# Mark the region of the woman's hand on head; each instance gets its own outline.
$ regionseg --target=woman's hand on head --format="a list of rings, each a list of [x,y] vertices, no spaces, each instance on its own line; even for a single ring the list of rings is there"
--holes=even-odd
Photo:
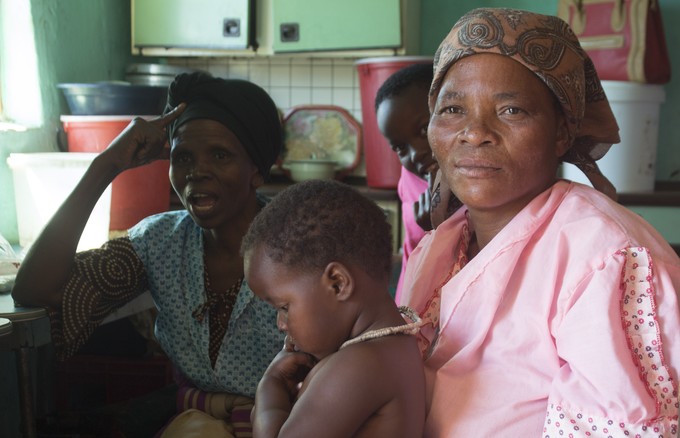
[[[167,126],[178,117],[184,110],[186,105],[182,103],[166,114],[150,120],[146,120],[140,117],[135,117],[130,123],[109,145],[101,155],[107,157],[116,169],[117,173],[149,163],[155,160],[169,158],[169,148],[166,133]]]

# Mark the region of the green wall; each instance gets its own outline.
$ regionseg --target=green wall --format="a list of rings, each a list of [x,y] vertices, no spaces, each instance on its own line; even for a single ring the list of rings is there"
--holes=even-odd
[[[92,82],[108,80],[123,80],[126,65],[130,62],[130,0],[63,0],[55,1],[31,0],[36,42],[43,93],[43,100],[46,104],[45,119],[56,124],[61,113],[68,114],[64,99],[55,84],[63,82]]]
[[[64,82],[91,82],[107,80],[123,80],[126,65],[134,60],[130,52],[130,0],[3,0],[8,1],[29,1],[32,13],[43,107],[43,126],[23,132],[0,132],[0,221],[0,233],[13,243],[18,243],[14,196],[12,191],[4,188],[13,187],[11,172],[7,166],[6,159],[11,152],[57,151],[56,134],[60,124],[59,118],[61,114],[68,114],[68,107],[56,84]],[[4,41],[5,46],[12,41]],[[13,84],[2,84],[7,87]]]
[[[680,51],[675,49],[680,40],[680,0],[659,0],[664,22],[664,29],[671,59],[673,80],[665,86],[666,102],[661,106],[656,168],[656,179],[660,181],[680,180]],[[530,10],[535,12],[553,15],[557,13],[558,0],[422,0],[421,52],[425,55],[434,54],[439,44],[459,17],[474,7],[509,7]]]

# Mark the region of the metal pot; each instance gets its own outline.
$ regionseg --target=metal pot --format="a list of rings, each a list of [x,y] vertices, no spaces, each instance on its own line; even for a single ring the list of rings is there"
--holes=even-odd
[[[125,80],[131,84],[138,85],[167,86],[171,84],[177,74],[196,72],[202,70],[185,67],[162,64],[130,64],[126,69]]]

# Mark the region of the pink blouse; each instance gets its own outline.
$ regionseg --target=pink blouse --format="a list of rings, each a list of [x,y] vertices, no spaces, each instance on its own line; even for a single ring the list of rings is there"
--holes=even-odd
[[[402,219],[404,230],[404,235],[402,251],[402,263],[400,275],[396,289],[395,300],[399,301],[406,266],[409,256],[425,234],[425,231],[417,224],[413,209],[413,204],[419,201],[420,195],[428,190],[428,182],[402,167],[397,189],[399,197],[402,203]]]
[[[562,180],[532,201],[469,263],[464,256],[469,237],[467,212],[464,207],[424,238],[411,255],[400,303],[411,306],[431,323],[421,331],[421,347],[424,354],[430,404],[425,437],[490,436],[526,437],[637,436],[662,437],[678,436],[678,368],[680,364],[680,315],[676,293],[680,290],[680,260],[663,238],[642,218],[588,187]]]

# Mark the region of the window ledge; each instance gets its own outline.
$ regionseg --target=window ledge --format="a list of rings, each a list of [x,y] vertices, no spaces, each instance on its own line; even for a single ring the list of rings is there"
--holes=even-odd
[[[0,121],[0,132],[24,132],[28,130],[28,127],[24,125],[19,124],[10,122],[4,122]]]
[[[618,193],[618,202],[627,206],[651,206],[680,207],[680,181],[657,181],[654,192],[648,193]]]

